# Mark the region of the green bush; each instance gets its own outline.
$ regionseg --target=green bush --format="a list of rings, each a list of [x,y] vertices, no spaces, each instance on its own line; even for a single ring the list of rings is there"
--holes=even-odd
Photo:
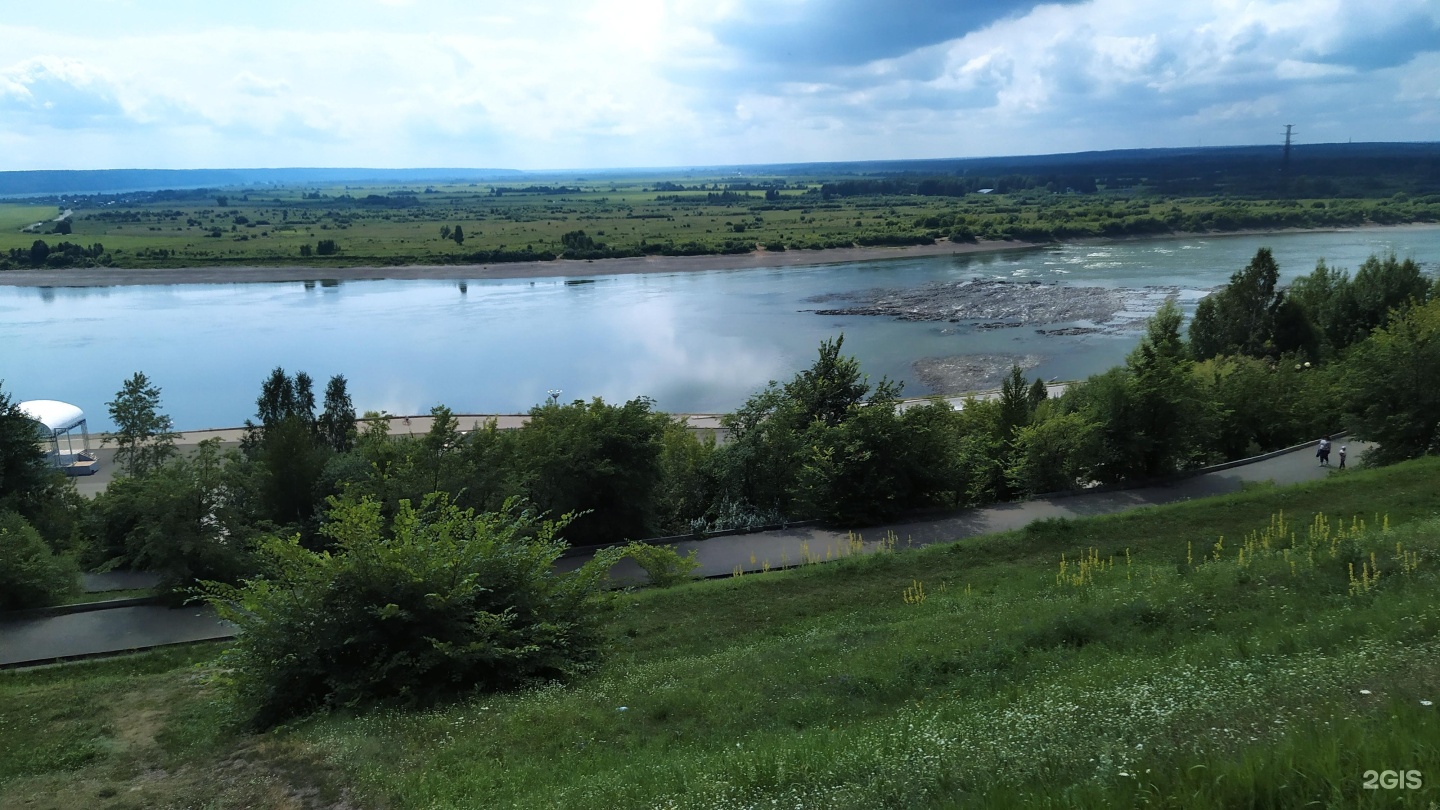
[[[379,501],[335,498],[322,532],[335,543],[331,552],[315,553],[300,545],[298,536],[262,540],[261,553],[269,575],[236,587],[206,582],[201,595],[242,630],[226,654],[240,708],[251,724],[263,728],[316,709],[384,702],[421,706],[471,690],[501,690],[537,680],[563,679],[587,669],[597,655],[600,585],[607,569],[621,556],[618,551],[599,554],[579,571],[559,575],[552,566],[566,546],[557,536],[570,518],[544,522],[508,503],[505,512],[476,515],[435,494],[416,509],[404,500],[388,527]]]
[[[13,610],[46,606],[59,603],[78,592],[78,571],[73,559],[53,554],[38,532],[23,517],[13,512],[0,512],[0,610]]]
[[[623,548],[624,555],[634,560],[645,572],[651,584],[664,588],[695,579],[693,571],[700,564],[696,558],[697,551],[693,550],[686,556],[682,556],[671,546],[666,545],[658,546],[636,541],[630,543]]]

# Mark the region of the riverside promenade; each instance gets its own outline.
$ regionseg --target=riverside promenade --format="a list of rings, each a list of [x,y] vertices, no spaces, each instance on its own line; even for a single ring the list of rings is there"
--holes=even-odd
[[[852,544],[851,532],[812,525],[679,542],[676,547],[682,555],[694,550],[700,564],[695,574],[709,577],[758,572],[858,553],[873,553],[887,535],[894,534],[897,548],[917,547],[1024,527],[1035,520],[1087,517],[1237,492],[1247,484],[1269,481],[1281,486],[1317,480],[1343,472],[1317,465],[1312,444],[1214,468],[1166,484],[1102,492],[1089,492],[967,509],[923,519],[865,528],[862,543]],[[0,619],[0,667],[42,664],[61,659],[99,655],[233,637],[234,628],[217,618],[209,608],[196,606],[174,609],[153,605],[136,605],[53,615],[39,614]],[[638,581],[642,573],[627,559],[615,568],[612,575],[619,583]],[[592,552],[578,550],[558,563],[560,570],[572,570],[590,558]],[[1350,441],[1350,458],[1357,458],[1372,444]]]

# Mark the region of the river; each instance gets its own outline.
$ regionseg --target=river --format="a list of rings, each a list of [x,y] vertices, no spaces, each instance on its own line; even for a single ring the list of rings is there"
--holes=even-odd
[[[818,266],[528,280],[310,282],[35,288],[0,286],[0,379],[12,399],[61,399],[85,409],[92,432],[111,428],[105,404],[134,371],[144,371],[162,390],[162,408],[182,429],[233,426],[252,416],[261,382],[275,366],[311,374],[319,397],[330,374],[344,373],[357,408],[417,415],[442,402],[460,413],[523,412],[558,388],[562,400],[651,396],[660,409],[675,412],[731,411],[770,379],[785,379],[810,363],[821,340],[844,333],[846,351],[859,357],[867,374],[906,381],[906,395],[933,394],[917,377],[915,361],[968,355],[1027,356],[1037,362],[1029,376],[1080,378],[1120,363],[1137,341],[1136,323],[1170,293],[1188,309],[1265,246],[1271,247],[1286,279],[1310,272],[1318,259],[1352,271],[1373,252],[1413,257],[1433,274],[1440,256],[1440,225],[1335,232],[1193,237],[1063,245],[993,253],[858,262]],[[1102,332],[1068,336],[1040,335],[1034,328],[978,329],[970,323],[916,322],[866,315],[818,315],[824,298],[878,288],[898,289],[978,277],[1132,289],[1130,312]]]

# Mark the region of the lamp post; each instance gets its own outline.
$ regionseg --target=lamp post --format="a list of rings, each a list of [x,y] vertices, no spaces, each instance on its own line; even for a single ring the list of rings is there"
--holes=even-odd
[[[558,399],[562,392],[562,389],[549,389],[547,393],[549,397],[549,404],[554,405],[558,405]]]

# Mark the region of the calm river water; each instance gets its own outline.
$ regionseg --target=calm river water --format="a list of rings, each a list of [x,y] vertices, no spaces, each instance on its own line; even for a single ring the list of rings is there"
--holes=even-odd
[[[1342,232],[1187,238],[1058,246],[989,254],[861,262],[810,267],[541,280],[309,282],[71,288],[0,288],[0,381],[14,399],[62,399],[86,410],[91,431],[110,429],[105,405],[131,373],[142,370],[163,389],[163,408],[181,429],[233,426],[252,416],[261,381],[277,365],[314,376],[319,396],[329,375],[345,373],[356,407],[416,415],[439,403],[467,413],[522,412],[559,388],[563,400],[597,397],[616,402],[644,394],[672,413],[730,411],[770,379],[785,379],[810,363],[821,340],[844,332],[846,347],[871,375],[905,380],[907,395],[932,393],[916,382],[912,363],[921,358],[976,354],[1032,354],[1045,359],[1030,375],[1078,379],[1121,362],[1137,340],[1134,331],[1069,337],[1041,336],[1031,328],[982,331],[945,323],[903,322],[868,316],[817,316],[813,296],[880,287],[895,288],[982,276],[1121,287],[1173,286],[1187,307],[1246,264],[1258,247],[1271,246],[1286,279],[1309,272],[1318,260],[1353,270],[1372,252],[1413,257],[1433,273],[1440,258],[1440,226],[1415,226]]]

